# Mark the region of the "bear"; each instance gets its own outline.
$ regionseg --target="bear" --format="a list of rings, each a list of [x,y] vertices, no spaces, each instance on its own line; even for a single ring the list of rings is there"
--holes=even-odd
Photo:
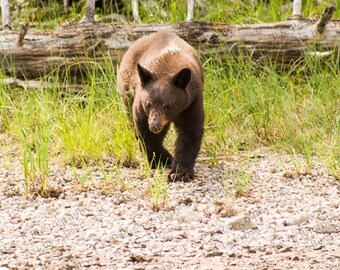
[[[123,56],[117,76],[118,89],[120,97],[135,128],[136,136],[140,139],[142,148],[146,153],[149,162],[153,168],[160,164],[170,167],[170,171],[167,176],[168,180],[173,181],[177,180],[186,181],[194,179],[194,167],[201,145],[204,132],[203,78],[203,68],[197,54],[191,45],[173,33],[165,32],[157,32],[143,37],[134,42]],[[162,145],[171,123],[175,125],[177,135],[173,157]]]

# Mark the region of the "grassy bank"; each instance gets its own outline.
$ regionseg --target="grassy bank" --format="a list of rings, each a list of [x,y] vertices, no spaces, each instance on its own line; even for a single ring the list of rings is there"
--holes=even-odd
[[[329,173],[340,179],[340,55],[335,55],[333,59],[326,62],[311,57],[303,64],[289,71],[278,72],[275,66],[260,67],[254,63],[230,60],[222,61],[213,57],[201,58],[205,72],[205,87],[204,92],[206,116],[204,141],[202,147],[201,155],[214,164],[218,163],[221,156],[244,153],[263,146],[269,147],[274,151],[284,151],[289,153],[297,169],[307,169],[313,165],[315,161],[320,162],[329,169]],[[15,143],[21,146],[22,163],[28,194],[32,182],[38,182],[43,194],[48,182],[49,160],[55,159],[75,167],[84,166],[95,163],[100,165],[108,158],[114,158],[118,164],[141,162],[143,158],[138,148],[138,143],[134,137],[132,128],[125,115],[116,90],[116,66],[112,66],[108,59],[105,71],[90,63],[84,71],[84,89],[79,92],[69,89],[65,91],[64,84],[72,82],[73,78],[66,73],[61,79],[57,74],[44,79],[51,83],[50,89],[29,90],[10,87],[4,83],[0,83],[0,132],[6,134],[13,139],[10,143]],[[228,6],[222,1],[212,1],[211,5],[196,12],[207,12],[203,20],[222,21],[237,23],[283,20],[287,18],[291,10],[282,11],[285,7],[285,1],[259,1],[255,8],[242,4],[238,1]],[[184,19],[185,5],[178,1],[171,1],[169,5],[160,10],[150,12],[148,17],[143,13],[146,3],[141,6],[141,14],[144,22],[178,21]],[[325,5],[312,6],[312,1],[305,1],[304,12],[307,17],[320,13]],[[298,154],[302,154],[308,164],[302,164]],[[172,131],[167,141],[172,144],[174,136]],[[231,10],[236,10],[236,15],[232,16]],[[221,12],[224,8],[225,16]]]

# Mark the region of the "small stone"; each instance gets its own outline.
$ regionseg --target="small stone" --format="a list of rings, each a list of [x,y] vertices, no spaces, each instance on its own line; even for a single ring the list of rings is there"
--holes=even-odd
[[[185,231],[181,231],[177,236],[177,238],[182,239],[188,238],[187,232]]]
[[[286,178],[294,178],[294,176],[292,172],[288,171],[287,171],[283,173],[283,177]]]
[[[295,215],[283,221],[283,225],[286,226],[298,225],[302,223],[307,222],[309,218],[308,214],[304,213],[305,214],[301,214]]]
[[[204,214],[200,212],[194,211],[184,208],[182,209],[180,209],[177,213],[177,220],[181,222],[184,222],[188,223],[193,222],[202,222],[204,218]]]
[[[172,225],[171,228],[172,230],[177,231],[181,231],[182,229],[183,228],[179,225],[175,224],[176,225]]]
[[[182,198],[178,200],[178,204],[192,205],[191,204],[193,203],[193,199],[189,197],[185,197],[187,198]]]
[[[132,253],[130,256],[130,261],[135,262],[150,262],[152,260],[151,257],[148,256],[143,254],[138,254]]]
[[[233,252],[228,252],[228,256],[231,258],[235,258],[236,256],[237,255]]]
[[[286,247],[284,247],[278,250],[279,253],[283,253],[292,251],[292,247],[288,246]]]
[[[277,244],[273,246],[278,250],[283,249],[283,246],[281,244]]]
[[[8,266],[10,269],[14,269],[18,267],[16,263],[14,262],[10,262],[8,265]]]
[[[323,221],[319,221],[315,223],[312,228],[313,231],[319,233],[336,233],[340,232],[340,223],[331,222]]]
[[[248,248],[248,253],[255,254],[256,252],[256,250],[252,248],[250,248],[249,250]]]
[[[271,248],[267,248],[265,252],[266,255],[271,255],[273,252]]]
[[[223,252],[222,251],[214,250],[216,251],[212,251],[208,253],[207,253],[205,257],[211,257],[222,256],[223,254]]]
[[[242,216],[237,216],[229,219],[227,222],[227,226],[232,230],[237,230],[244,231],[250,229],[254,229],[258,227],[252,222],[251,218],[247,216],[241,215]]]

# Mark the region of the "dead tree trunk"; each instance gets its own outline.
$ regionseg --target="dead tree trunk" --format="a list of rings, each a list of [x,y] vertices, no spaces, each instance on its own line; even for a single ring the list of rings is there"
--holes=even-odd
[[[5,29],[10,29],[10,14],[9,1],[7,0],[0,0],[1,2],[1,10],[2,20],[2,24]]]
[[[2,31],[0,38],[0,48],[1,72],[20,78],[36,78],[67,67],[71,72],[75,70],[77,66],[94,61],[103,67],[108,59],[114,63],[118,63],[124,53],[133,41],[145,35],[158,31],[167,31],[176,33],[195,47],[201,55],[217,55],[224,59],[226,55],[238,57],[246,55],[259,62],[274,61],[279,65],[289,65],[310,53],[321,56],[329,56],[340,51],[340,20],[330,20],[335,8],[330,6],[319,20],[313,20],[293,19],[285,22],[251,25],[231,25],[220,23],[198,22],[186,22],[174,24],[156,25],[126,25],[120,26],[93,24],[89,23],[69,26],[52,31],[29,30],[26,35],[22,32],[25,28],[19,33],[7,30]]]
[[[86,4],[85,11],[85,13],[83,17],[79,23],[94,23],[95,5],[95,0],[88,0]]]
[[[292,18],[296,19],[301,18],[301,14],[302,0],[294,0],[293,3],[293,13]]]

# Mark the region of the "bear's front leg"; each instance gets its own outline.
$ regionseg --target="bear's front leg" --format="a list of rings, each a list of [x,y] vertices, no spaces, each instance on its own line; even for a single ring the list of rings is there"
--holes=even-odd
[[[135,119],[135,121],[137,136],[140,139],[141,143],[142,150],[146,152],[148,161],[152,168],[156,168],[160,165],[169,167],[171,164],[173,159],[171,155],[163,146],[163,141],[166,135],[170,125],[165,126],[161,132],[157,134],[151,132],[148,127],[148,123],[147,119]]]
[[[204,130],[204,112],[201,110],[196,111],[192,110],[194,111],[189,111],[184,115],[179,120],[174,123],[178,131],[178,136],[176,142],[175,151],[175,155],[173,161],[171,170],[168,176],[168,179],[173,181],[177,180],[182,181],[187,181],[194,178],[194,168],[195,162],[199,152],[202,141]]]

